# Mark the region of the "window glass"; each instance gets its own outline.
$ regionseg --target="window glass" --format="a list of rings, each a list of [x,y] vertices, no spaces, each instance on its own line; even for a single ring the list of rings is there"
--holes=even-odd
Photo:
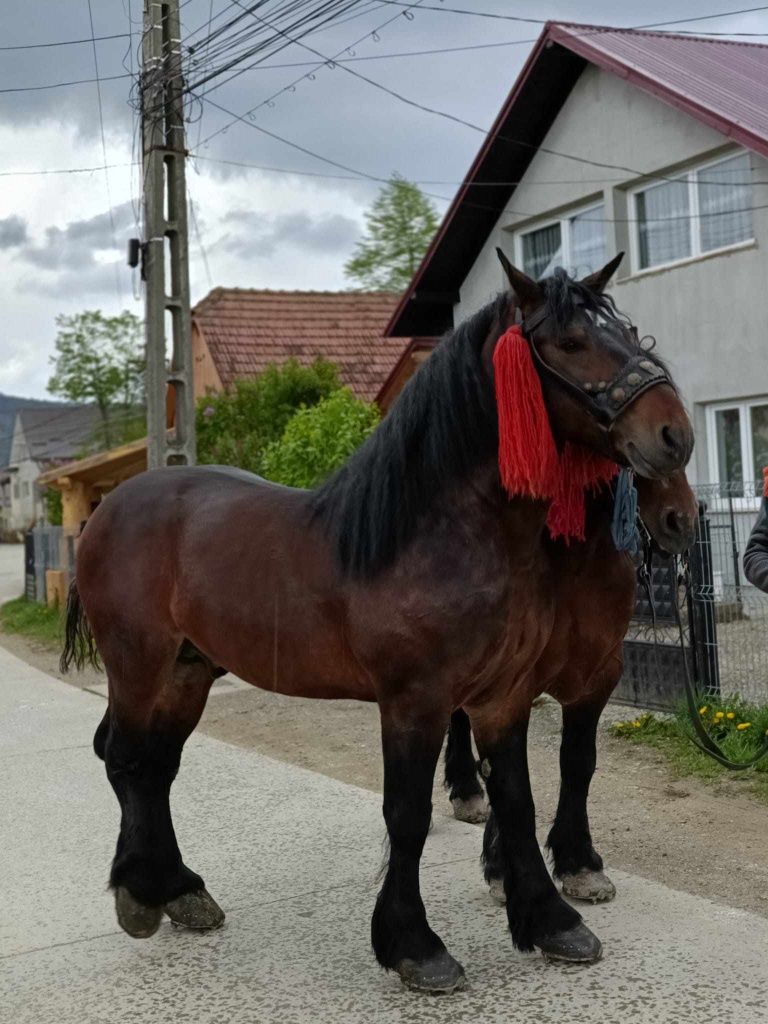
[[[646,268],[691,256],[691,242],[689,190],[687,179],[667,182],[649,188],[636,195],[636,209],[641,268]]]
[[[603,267],[607,261],[605,238],[604,205],[599,206],[578,214],[570,219],[570,267],[572,275],[578,278],[593,272]]]
[[[739,497],[743,497],[743,464],[741,446],[740,412],[737,407],[732,409],[717,410],[715,414],[718,478],[720,484],[724,485],[722,491],[723,497],[729,493]],[[733,485],[729,491],[725,485]]]
[[[757,496],[762,496],[762,472],[764,467],[768,466],[768,404],[751,406],[750,411],[750,426],[752,443],[753,465],[753,471],[752,478],[755,482],[755,488]]]
[[[708,251],[752,238],[751,201],[751,174],[748,154],[742,154],[714,166],[702,169],[697,174],[697,182],[700,216],[700,229],[701,251]]]
[[[562,246],[561,227],[560,222],[522,235],[523,255],[523,271],[537,281],[547,276],[553,272],[556,266],[562,264]]]

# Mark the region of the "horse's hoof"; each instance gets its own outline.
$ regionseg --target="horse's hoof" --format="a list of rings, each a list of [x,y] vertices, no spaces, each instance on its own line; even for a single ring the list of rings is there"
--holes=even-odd
[[[573,928],[547,936],[542,940],[534,942],[546,960],[551,960],[578,963],[592,963],[598,961],[602,956],[602,945],[598,938],[581,922]]]
[[[584,868],[573,874],[563,875],[561,879],[563,893],[570,898],[594,903],[611,901],[616,895],[616,887],[603,872]]]
[[[492,899],[497,903],[501,905],[506,904],[506,896],[503,878],[495,877],[488,880],[489,892]]]
[[[463,989],[467,983],[463,967],[445,950],[426,961],[418,962],[411,959],[402,959],[396,969],[406,987],[414,991],[435,994],[448,994]]]
[[[163,914],[163,907],[149,907],[136,900],[124,886],[118,886],[115,891],[115,903],[117,919],[120,926],[126,933],[135,938],[148,938],[156,933],[160,925]]]
[[[489,816],[490,808],[487,800],[484,795],[476,794],[465,799],[461,798],[455,798],[451,799],[454,815],[457,820],[463,821],[469,823],[478,824],[486,822]]]
[[[181,926],[196,930],[211,930],[221,927],[225,919],[225,914],[205,889],[187,893],[165,904],[163,909],[174,925]]]

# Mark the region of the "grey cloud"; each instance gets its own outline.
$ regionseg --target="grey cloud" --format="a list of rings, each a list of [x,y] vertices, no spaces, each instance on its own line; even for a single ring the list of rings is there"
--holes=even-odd
[[[4,219],[0,219],[0,250],[19,246],[27,240],[27,226],[25,221],[20,216],[12,215]]]
[[[101,263],[93,262],[86,266],[73,264],[52,275],[35,274],[20,281],[19,288],[22,292],[39,294],[58,299],[70,299],[76,296],[85,302],[92,297],[108,297],[115,301],[117,285],[114,263]],[[126,269],[118,263],[118,272],[122,293],[121,304],[124,306],[130,293],[130,284],[126,276]]]
[[[96,265],[94,252],[114,249],[116,243],[119,249],[133,224],[133,207],[130,201],[113,208],[112,217],[115,227],[115,237],[113,241],[109,211],[82,220],[71,222],[64,228],[53,226],[46,229],[44,242],[39,245],[29,243],[20,250],[20,257],[39,268],[53,270],[74,266],[87,267]]]
[[[319,253],[339,253],[350,249],[360,232],[360,226],[353,219],[337,214],[314,218],[306,212],[269,216],[247,211],[231,211],[225,218],[225,222],[237,225],[237,233],[225,235],[221,243],[226,250],[248,259],[269,258],[284,245]]]

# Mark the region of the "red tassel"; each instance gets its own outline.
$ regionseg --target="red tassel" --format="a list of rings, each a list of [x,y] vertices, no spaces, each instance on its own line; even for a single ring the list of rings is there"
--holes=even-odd
[[[556,492],[559,466],[558,454],[550,426],[539,377],[534,366],[529,347],[519,326],[513,326],[500,338],[495,347],[493,359],[495,388],[499,427],[499,466],[502,483],[508,493],[542,499],[552,498]]]
[[[610,482],[619,473],[619,466],[609,459],[602,457],[579,445],[567,443],[560,458],[560,469],[558,490],[554,497],[547,516],[547,525],[552,538],[562,537],[567,543],[572,539],[585,540],[586,512],[585,496],[587,491],[595,493],[604,485]]]
[[[523,495],[538,499],[552,499],[546,523],[552,538],[585,540],[585,494],[587,490],[594,492],[618,473],[619,467],[612,461],[597,455],[582,446],[566,444],[562,453],[558,453],[551,429],[540,382],[528,345],[519,326],[513,326],[498,340],[493,357],[495,388],[499,426],[499,467],[502,483],[509,495]]]

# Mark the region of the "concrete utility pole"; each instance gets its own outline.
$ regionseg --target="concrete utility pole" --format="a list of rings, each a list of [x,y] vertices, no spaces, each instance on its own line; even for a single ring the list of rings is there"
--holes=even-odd
[[[143,268],[146,285],[145,311],[148,459],[150,469],[170,465],[194,465],[196,454],[191,332],[184,124],[181,37],[178,0],[144,0],[144,31],[141,90],[145,232]],[[174,405],[174,429],[167,429],[168,398]]]

